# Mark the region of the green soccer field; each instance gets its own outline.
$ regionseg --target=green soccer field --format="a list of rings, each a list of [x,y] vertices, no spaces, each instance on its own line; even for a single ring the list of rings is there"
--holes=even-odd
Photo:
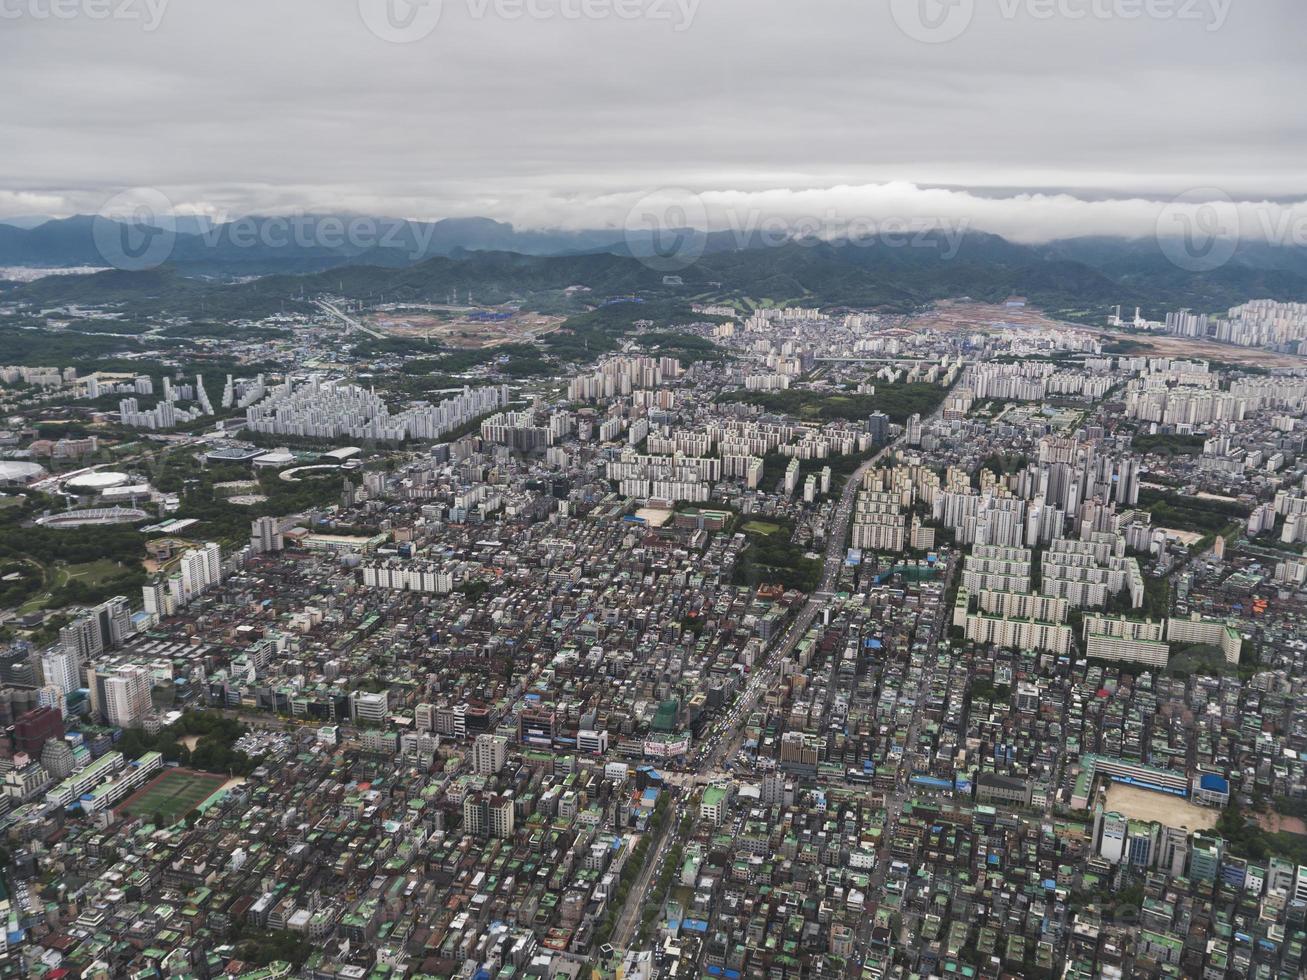
[[[165,821],[170,823],[179,819],[219,789],[227,780],[223,776],[180,769],[170,769],[165,771],[127,800],[119,809],[122,814],[150,819],[154,814],[162,814]]]

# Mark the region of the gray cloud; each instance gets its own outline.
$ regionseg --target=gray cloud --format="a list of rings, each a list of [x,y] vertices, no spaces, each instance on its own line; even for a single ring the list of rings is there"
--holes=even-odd
[[[146,0],[0,0],[0,147],[0,215],[93,211],[125,188],[157,187],[182,210],[222,215],[292,211],[372,212],[423,218],[483,214],[531,227],[620,226],[632,202],[656,187],[680,187],[703,193],[709,215],[726,207],[820,216],[833,208],[857,217],[947,216],[1022,240],[1104,233],[1151,234],[1161,201],[1194,187],[1213,187],[1239,202],[1307,198],[1307,121],[1301,99],[1306,21],[1297,0],[1056,0],[979,0],[964,33],[946,44],[916,40],[897,0],[700,0],[533,0],[512,20],[513,0],[444,0],[438,25],[418,41],[391,44],[369,31],[357,0],[169,0],[151,31]],[[71,20],[38,16],[52,2],[73,4]],[[98,19],[90,6],[98,2],[140,17]],[[614,2],[641,13],[635,20],[618,18]],[[1026,195],[986,193],[992,187],[1030,189]],[[599,15],[566,20],[565,10],[588,10]]]

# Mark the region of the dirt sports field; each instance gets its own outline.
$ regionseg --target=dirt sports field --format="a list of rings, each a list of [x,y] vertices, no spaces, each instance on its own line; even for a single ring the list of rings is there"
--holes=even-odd
[[[226,776],[178,768],[166,769],[118,806],[115,811],[121,816],[143,817],[147,819],[160,812],[167,822],[178,820],[212,795],[228,781]]]
[[[1160,822],[1168,826],[1183,827],[1191,831],[1208,830],[1214,827],[1222,811],[1213,808],[1201,807],[1186,800],[1132,786],[1113,782],[1107,788],[1107,807],[1109,811],[1116,811],[1131,819]]]

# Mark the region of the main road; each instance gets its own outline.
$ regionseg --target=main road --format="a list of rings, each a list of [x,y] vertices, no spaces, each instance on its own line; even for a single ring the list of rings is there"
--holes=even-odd
[[[385,335],[350,316],[339,308],[332,302],[324,300],[315,300],[315,305],[324,313],[340,321],[349,330],[356,330],[381,341],[387,339]]]
[[[677,837],[680,821],[684,812],[680,801],[676,806],[668,809],[663,825],[658,829],[656,839],[651,847],[625,905],[611,934],[610,943],[614,948],[626,949],[635,937],[636,928],[640,922],[650,886],[658,878],[668,857],[667,847]]]
[[[705,781],[705,776],[716,771],[737,752],[744,739],[744,724],[763,693],[771,689],[777,681],[781,665],[787,660],[831,598],[845,559],[849,530],[857,495],[868,472],[880,464],[883,458],[907,442],[905,434],[862,463],[846,482],[832,517],[824,558],[823,573],[818,590],[811,595],[790,626],[784,633],[761,668],[754,671],[740,699],[713,727],[694,762],[698,781]],[[923,424],[933,421],[942,411],[942,405]]]
[[[917,685],[912,697],[912,714],[905,736],[902,754],[899,761],[895,789],[886,798],[885,806],[886,812],[884,831],[881,837],[882,852],[878,854],[876,865],[869,879],[867,894],[873,901],[884,884],[889,863],[884,852],[891,844],[894,832],[910,793],[908,783],[911,778],[911,763],[923,714],[921,708],[929,687],[932,665],[927,664],[918,678]],[[946,629],[946,618],[951,612],[945,601],[958,568],[959,556],[954,552],[949,562],[940,603],[933,626],[933,638],[937,640]]]
[[[831,599],[845,558],[850,525],[858,493],[867,473],[907,440],[905,434],[862,463],[845,483],[831,519],[819,588],[811,594],[795,618],[781,636],[762,666],[754,670],[741,697],[713,726],[692,762],[695,773],[686,786],[684,780],[674,780],[681,788],[683,803],[696,785],[711,782],[726,761],[734,756],[744,739],[745,722],[762,695],[776,684],[781,668]],[[623,948],[630,940],[648,897],[648,891],[665,859],[667,848],[678,836],[675,827],[667,826],[662,829],[630,894],[612,936],[613,947]],[[903,793],[899,789],[889,803],[892,819],[887,821],[888,828],[896,823],[903,804]],[[909,746],[914,738],[920,712],[915,708],[909,733]],[[918,690],[915,705],[919,707],[922,692]],[[942,408],[931,415],[931,421],[941,412]]]
[[[861,465],[845,484],[832,519],[819,591],[813,593],[773,649],[763,668],[754,672],[742,696],[718,722],[695,760],[695,784],[710,781],[712,775],[738,748],[744,734],[744,723],[761,695],[775,683],[781,665],[791,654],[825,604],[838,578],[844,556],[849,526],[858,490],[867,474],[896,444],[888,445]],[[614,948],[624,948],[630,942],[648,897],[648,892],[665,860],[668,847],[677,837],[676,827],[679,821],[672,818],[661,830],[630,893],[610,940]]]

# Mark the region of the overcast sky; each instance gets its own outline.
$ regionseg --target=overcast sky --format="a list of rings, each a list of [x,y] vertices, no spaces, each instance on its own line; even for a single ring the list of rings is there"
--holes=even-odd
[[[722,224],[724,210],[880,219],[952,214],[1023,241],[1095,233],[1150,234],[1160,203],[1181,192],[1253,202],[1307,199],[1307,13],[1302,0],[950,0],[805,0],[435,0],[411,9],[405,0],[0,0],[0,216],[94,212],[124,189],[156,188],[181,211],[226,215],[298,211],[361,212],[423,218],[483,214],[530,228],[620,225],[636,200],[663,187],[702,193],[710,223]],[[51,3],[73,16],[49,17]]]

